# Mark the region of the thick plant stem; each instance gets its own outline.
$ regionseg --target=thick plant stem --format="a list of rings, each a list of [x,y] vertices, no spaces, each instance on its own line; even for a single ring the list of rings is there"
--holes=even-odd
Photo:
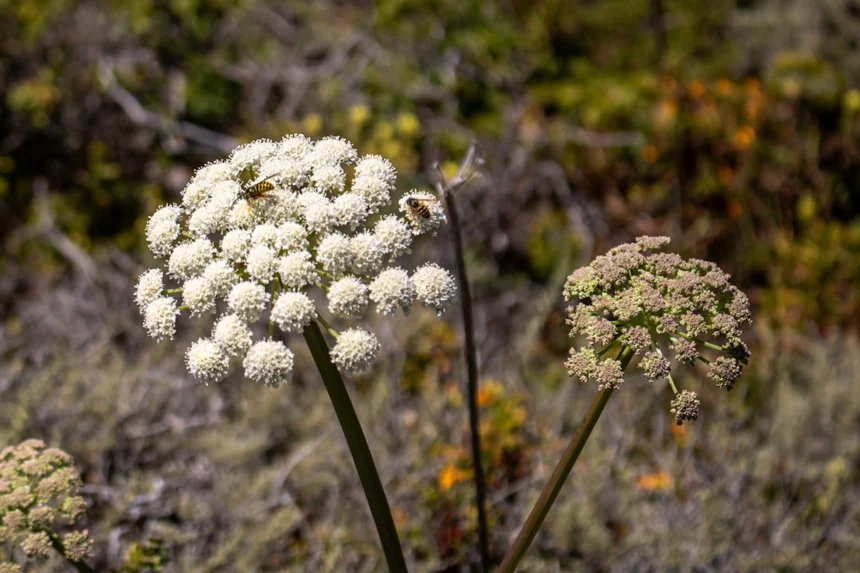
[[[331,360],[328,345],[316,322],[312,321],[304,330],[304,336],[322,378],[343,431],[361,481],[381,543],[389,570],[393,573],[406,573],[407,569],[396,529],[382,484],[358,418],[339,372]]]
[[[612,394],[613,389],[600,391],[596,394],[570,442],[532,509],[521,530],[504,559],[498,570],[499,573],[513,573],[536,535],[556,499]],[[623,345],[617,359],[621,362],[622,370],[626,369],[633,355],[633,350]]]
[[[479,547],[481,559],[482,571],[486,573],[489,569],[489,549],[486,504],[485,482],[481,458],[479,412],[477,403],[478,383],[477,353],[474,334],[474,324],[469,283],[464,260],[462,237],[459,222],[459,217],[453,193],[445,192],[445,200],[453,236],[458,276],[465,337],[465,357],[467,365],[467,397],[471,439],[471,453],[473,461],[478,523]]]

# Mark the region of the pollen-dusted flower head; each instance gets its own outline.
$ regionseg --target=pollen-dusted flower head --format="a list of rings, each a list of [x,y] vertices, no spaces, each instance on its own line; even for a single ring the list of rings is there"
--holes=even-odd
[[[655,252],[670,242],[668,237],[638,237],[634,243],[620,245],[569,276],[564,288],[565,298],[574,302],[568,309],[567,323],[571,328],[571,336],[585,338],[587,345],[573,349],[566,363],[570,375],[584,381],[595,381],[601,390],[618,388],[623,381],[623,364],[611,355],[622,356],[622,348],[638,357],[637,365],[651,382],[667,379],[676,396],[671,410],[679,423],[697,418],[699,401],[695,392],[685,390],[679,393],[671,376],[672,360],[691,365],[698,361],[707,365],[708,377],[718,386],[731,391],[750,355],[741,338],[741,326],[751,321],[748,297],[728,281],[730,277],[711,262],[695,259],[684,260],[676,254]]]
[[[15,446],[6,447],[0,451],[0,546],[19,547],[24,554],[32,558],[44,558],[52,549],[51,535],[61,541],[64,557],[75,562],[82,562],[90,556],[92,545],[86,530],[69,532],[69,527],[77,523],[84,513],[86,505],[80,494],[81,479],[71,457],[64,451],[54,448],[46,448],[45,443],[39,440],[27,440]]]
[[[214,321],[211,337],[197,340],[186,351],[186,365],[193,376],[206,384],[226,377],[232,364],[242,364],[247,378],[274,388],[290,378],[294,359],[285,339],[319,319],[330,333],[337,333],[324,319],[363,319],[371,309],[383,315],[409,311],[416,301],[442,313],[456,295],[452,274],[435,264],[425,264],[410,274],[397,259],[411,252],[412,241],[419,235],[434,232],[446,221],[443,206],[431,193],[413,190],[401,199],[395,192],[396,171],[389,161],[377,155],[360,156],[350,142],[334,136],[315,141],[301,135],[290,135],[279,141],[259,140],[238,147],[228,158],[199,168],[183,191],[181,204],[163,206],[151,217],[145,235],[153,253],[164,261],[164,270],[151,269],[141,274],[134,293],[148,332],[159,340],[174,338],[179,313]],[[366,370],[380,352],[379,343],[369,331],[353,327],[339,335],[331,355],[341,369],[353,371]]]

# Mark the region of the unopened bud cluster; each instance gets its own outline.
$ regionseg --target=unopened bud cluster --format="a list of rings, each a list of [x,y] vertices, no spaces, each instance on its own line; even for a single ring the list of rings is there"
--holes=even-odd
[[[314,288],[323,291],[328,312],[344,319],[358,319],[374,307],[379,314],[408,313],[414,303],[421,302],[442,314],[455,296],[455,283],[449,271],[429,263],[410,273],[393,262],[409,251],[414,236],[436,231],[446,220],[440,203],[431,195],[414,190],[399,201],[401,215],[392,214],[396,172],[390,162],[376,154],[360,157],[348,141],[330,136],[315,142],[301,135],[291,135],[278,142],[263,139],[238,147],[227,160],[210,163],[197,171],[182,193],[182,204],[162,206],[150,219],[145,233],[153,255],[166,259],[166,272],[152,268],[140,277],[135,294],[147,331],[158,340],[173,339],[177,315],[186,309],[192,317],[212,314],[217,316],[211,336],[194,342],[185,354],[188,370],[203,383],[221,380],[228,372],[232,360],[241,361],[247,378],[276,388],[290,377],[294,356],[285,343],[255,334],[254,324],[263,320],[285,332],[299,332],[322,314],[309,294]],[[368,368],[380,350],[375,335],[361,328],[351,328],[340,335],[331,355],[339,367],[353,371]]]
[[[695,259],[686,260],[675,254],[655,252],[670,242],[668,237],[638,237],[635,242],[618,246],[569,276],[564,288],[565,299],[574,301],[567,311],[572,337],[584,337],[588,344],[578,349],[573,348],[566,363],[570,375],[584,381],[595,381],[600,389],[617,389],[623,381],[623,367],[617,359],[607,356],[610,350],[626,346],[638,356],[638,366],[650,381],[671,378],[672,359],[690,365],[698,361],[708,364],[708,376],[717,386],[731,390],[749,358],[747,347],[741,340],[741,326],[752,321],[747,295],[729,282],[730,277],[711,262]],[[678,422],[697,419],[699,401],[695,392],[685,390],[679,393],[672,382],[676,396],[672,403],[672,412]]]
[[[16,446],[7,447],[0,451],[0,554],[14,556],[17,548],[28,557],[37,559],[46,557],[57,540],[56,548],[62,548],[65,558],[75,562],[82,562],[91,555],[92,543],[86,530],[66,532],[63,536],[56,530],[65,529],[77,522],[85,512],[85,502],[80,495],[81,479],[70,455],[59,449],[47,448],[43,441],[28,440]],[[16,563],[0,563],[0,571],[11,573],[22,570]]]

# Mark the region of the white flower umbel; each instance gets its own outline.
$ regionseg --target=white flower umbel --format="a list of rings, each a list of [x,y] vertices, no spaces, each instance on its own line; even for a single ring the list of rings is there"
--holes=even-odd
[[[412,280],[415,287],[417,299],[424,304],[435,308],[438,315],[442,315],[456,295],[456,285],[453,277],[450,272],[433,263],[428,263],[415,271]]]
[[[366,330],[358,328],[350,328],[341,333],[330,353],[333,362],[339,367],[350,372],[361,372],[370,368],[381,349],[381,345],[373,334]]]
[[[164,288],[163,283],[163,272],[159,269],[150,269],[142,273],[139,277],[135,292],[135,301],[142,312],[153,301],[160,297]]]
[[[215,342],[207,339],[201,339],[192,343],[186,353],[186,364],[189,371],[195,378],[205,383],[221,381],[225,376],[229,366],[229,358]]]
[[[337,330],[324,320],[325,314],[352,319],[365,317],[372,301],[380,314],[407,313],[417,299],[441,312],[454,297],[453,281],[448,273],[435,265],[422,267],[413,275],[397,266],[396,259],[410,252],[413,239],[422,232],[433,233],[445,220],[440,204],[428,193],[413,191],[407,196],[422,200],[408,209],[399,203],[405,216],[391,213],[397,209],[396,172],[390,161],[375,155],[360,157],[350,142],[334,136],[315,142],[302,135],[289,135],[280,141],[260,140],[238,147],[227,160],[213,162],[197,170],[183,191],[181,205],[164,205],[151,216],[146,228],[146,239],[154,255],[165,260],[164,270],[152,269],[140,275],[133,296],[143,315],[143,324],[148,333],[161,341],[175,336],[177,314],[187,312],[193,317],[211,313],[216,316],[210,339],[197,341],[187,353],[187,366],[195,377],[210,382],[226,375],[231,360],[244,362],[247,377],[272,387],[289,379],[293,356],[284,343],[273,340],[273,333],[260,342],[260,334],[279,328],[285,332],[302,332],[316,318],[335,336]],[[352,329],[342,333],[332,355],[343,369],[365,370],[379,352],[379,342],[366,330]],[[267,320],[269,328],[254,325]]]
[[[280,384],[288,382],[293,368],[293,354],[282,342],[270,340],[263,340],[253,344],[244,358],[243,365],[246,377],[258,383],[277,388]]]
[[[297,292],[287,292],[281,294],[275,302],[271,312],[271,319],[283,330],[287,332],[299,332],[313,320],[316,318],[316,311],[314,303],[308,296],[303,293]]]
[[[399,308],[407,314],[416,297],[416,291],[413,282],[406,271],[400,268],[390,268],[381,272],[370,285],[370,299],[375,303],[379,313],[385,315],[394,314]]]

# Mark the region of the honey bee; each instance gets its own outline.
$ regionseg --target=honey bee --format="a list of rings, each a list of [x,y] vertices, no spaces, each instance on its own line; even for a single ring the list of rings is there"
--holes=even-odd
[[[436,200],[432,199],[420,199],[413,197],[409,197],[406,201],[406,205],[415,218],[430,219],[431,215],[430,202]]]
[[[263,179],[244,188],[243,191],[243,198],[250,200],[264,198],[276,187],[271,182],[266,179]]]

